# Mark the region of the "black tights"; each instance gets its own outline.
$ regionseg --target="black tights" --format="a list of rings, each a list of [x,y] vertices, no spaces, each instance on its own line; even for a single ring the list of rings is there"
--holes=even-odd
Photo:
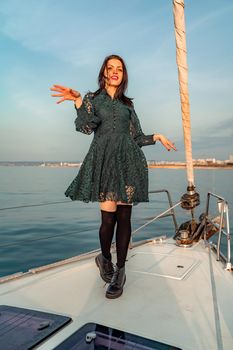
[[[130,205],[119,205],[118,204],[116,213],[117,221],[116,240],[117,260],[117,264],[119,268],[123,267],[124,266],[127,255],[128,247],[130,241],[131,235],[131,218],[132,206]]]
[[[102,221],[99,231],[99,236],[101,248],[102,253],[104,257],[110,260],[111,258],[111,252],[110,254],[111,245],[114,233],[114,231],[116,220],[116,212],[110,212],[102,210],[101,209]]]
[[[102,218],[102,222],[100,227],[99,234],[101,249],[103,256],[108,259],[112,259],[111,258],[110,250],[114,232],[115,225],[117,221],[116,238],[117,262],[117,266],[120,268],[124,266],[126,258],[131,235],[131,219],[132,205],[117,205],[117,209],[116,212],[109,212],[101,210]]]

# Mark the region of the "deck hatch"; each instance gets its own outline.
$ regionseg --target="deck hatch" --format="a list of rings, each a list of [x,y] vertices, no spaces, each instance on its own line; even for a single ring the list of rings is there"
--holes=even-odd
[[[69,349],[76,350],[93,350],[91,349],[100,350],[166,350],[182,350],[182,349],[166,344],[145,338],[125,332],[105,326],[98,324],[92,323],[88,323],[83,326],[53,350],[65,350]]]
[[[3,305],[0,305],[0,348],[6,350],[21,350],[32,349],[41,342],[65,325],[71,321],[71,318],[55,314],[28,309]]]
[[[138,252],[130,258],[130,263],[129,270],[132,272],[144,274],[149,275],[153,275],[172,279],[181,280],[185,277],[199,264],[199,260],[189,257],[180,254],[179,255],[152,253]]]

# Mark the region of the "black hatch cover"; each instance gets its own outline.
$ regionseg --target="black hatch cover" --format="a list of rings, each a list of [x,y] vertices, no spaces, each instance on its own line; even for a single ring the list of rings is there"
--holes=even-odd
[[[0,305],[0,349],[9,350],[25,350],[32,349],[41,342],[65,325],[71,321],[71,318],[55,314],[27,309],[3,305]]]
[[[171,345],[148,339],[132,334],[122,331],[98,324],[92,323],[87,323],[64,341],[53,350],[182,350],[178,348]]]

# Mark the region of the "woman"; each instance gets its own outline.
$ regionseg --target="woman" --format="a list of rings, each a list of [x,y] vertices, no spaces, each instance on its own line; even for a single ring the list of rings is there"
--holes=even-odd
[[[125,96],[128,80],[127,70],[123,59],[117,55],[112,55],[105,58],[98,77],[99,89],[94,93],[87,93],[83,99],[78,91],[55,84],[51,90],[60,93],[51,95],[60,98],[57,103],[69,100],[74,100],[77,114],[75,122],[76,130],[88,134],[94,133],[94,137],[89,150],[77,175],[64,194],[74,200],[80,200],[85,202],[98,201],[100,205],[102,221],[99,231],[101,250],[95,261],[100,271],[100,275],[105,282],[110,283],[106,292],[106,298],[117,298],[122,294],[125,281],[125,264],[131,233],[131,218],[132,204],[138,202],[148,202],[148,171],[146,159],[140,147],[154,144],[159,140],[168,151],[177,149],[166,137],[160,134],[144,135],[141,129],[140,123],[133,107],[132,99]],[[116,235],[117,264],[114,269],[111,259],[111,245],[114,233],[115,224],[117,224]]]

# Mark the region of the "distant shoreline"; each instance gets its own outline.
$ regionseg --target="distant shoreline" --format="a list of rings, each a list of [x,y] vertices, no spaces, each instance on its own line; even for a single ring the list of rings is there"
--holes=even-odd
[[[233,170],[233,165],[199,165],[194,165],[193,167],[196,169],[229,169]],[[148,168],[160,168],[177,169],[182,169],[186,168],[186,165],[177,165],[169,164],[163,165],[157,164],[159,165],[148,165]]]
[[[8,162],[0,161],[0,166],[9,167],[26,167],[30,166],[35,167],[39,167],[62,168],[79,168],[82,164],[82,162],[63,162],[53,161],[49,162],[29,161],[22,161]],[[222,161],[222,162],[217,164],[215,163],[209,163],[209,162],[204,164],[195,162],[192,166],[196,169],[226,169],[233,170],[233,164]],[[166,162],[157,162],[159,163],[153,162],[152,165],[149,161],[148,164],[148,168],[152,169],[156,168],[177,169],[185,169],[186,167],[186,163],[184,162],[170,162],[172,163]]]

